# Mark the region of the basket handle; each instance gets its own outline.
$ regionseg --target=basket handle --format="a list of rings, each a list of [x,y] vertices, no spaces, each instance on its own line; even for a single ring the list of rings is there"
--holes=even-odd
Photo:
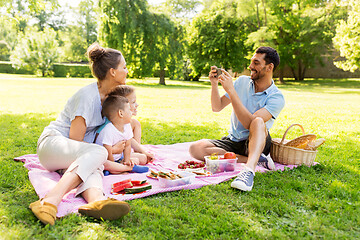
[[[300,124],[296,123],[291,125],[290,125],[285,132],[282,139],[280,143],[280,145],[283,145],[283,140],[284,142],[287,133],[290,129],[291,128],[294,126],[299,126],[301,129],[303,133],[304,136],[305,134],[305,132],[303,126]]]

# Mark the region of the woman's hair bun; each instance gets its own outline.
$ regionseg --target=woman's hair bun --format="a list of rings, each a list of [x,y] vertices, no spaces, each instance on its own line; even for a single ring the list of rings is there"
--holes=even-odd
[[[106,49],[102,47],[96,42],[94,43],[88,47],[87,54],[89,60],[93,62],[95,62],[101,59],[104,54],[106,53]]]

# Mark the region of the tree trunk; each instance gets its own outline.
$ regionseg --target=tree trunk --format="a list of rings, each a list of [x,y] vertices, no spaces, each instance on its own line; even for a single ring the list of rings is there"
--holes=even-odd
[[[294,78],[296,82],[298,79],[298,78],[296,74],[295,69],[292,67],[290,67],[291,70]]]
[[[165,82],[165,68],[164,68],[160,70],[160,79],[159,84],[162,85],[166,85]]]
[[[262,3],[264,11],[264,17],[265,25],[263,26],[267,26],[267,20],[266,9],[266,5],[265,7],[266,3],[265,5],[265,0],[262,0]]]
[[[298,79],[299,81],[303,81],[304,80],[305,72],[305,67],[303,65],[301,60],[299,60],[298,63]]]
[[[284,70],[285,69],[281,68],[279,70],[279,82],[282,84],[286,83],[284,81]]]
[[[196,75],[193,79],[193,81],[199,81],[199,80],[201,76],[202,75]]]
[[[257,20],[258,24],[258,28],[259,30],[261,26],[260,25],[259,10],[258,4],[259,5],[257,1],[256,3],[256,8]]]
[[[302,73],[301,80],[304,80],[305,78],[306,67],[304,65]]]

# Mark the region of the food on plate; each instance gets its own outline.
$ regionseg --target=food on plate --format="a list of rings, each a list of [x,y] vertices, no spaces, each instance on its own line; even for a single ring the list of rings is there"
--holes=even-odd
[[[236,159],[237,158],[235,153],[231,152],[226,152],[224,155],[224,159]]]
[[[158,176],[165,179],[174,180],[182,178],[182,176],[178,174],[175,174],[171,172],[168,173],[164,172],[159,172],[158,174],[160,175]]]
[[[134,186],[133,185],[131,182],[132,181],[121,184],[117,183],[112,185],[112,192],[114,193],[118,193],[122,191],[126,188],[130,188]]]
[[[125,188],[124,191],[127,194],[132,194],[139,193],[143,192],[152,188],[152,185],[148,184],[149,183],[144,183],[143,186],[137,186],[129,188]]]
[[[130,182],[134,185],[132,186],[142,186],[148,181],[146,180],[133,180]]]
[[[148,182],[147,184],[147,180],[135,180],[128,179],[112,184],[112,188],[111,193],[114,194],[126,193],[130,194],[136,193],[143,192],[147,190],[152,188],[152,187]]]
[[[183,163],[180,163],[178,166],[179,169],[187,169],[191,168],[189,169],[203,168],[205,167],[205,163],[203,162],[199,162],[191,160],[188,160]]]
[[[152,170],[151,171],[147,176],[147,177],[155,179],[159,178],[158,177],[158,173],[157,173]]]

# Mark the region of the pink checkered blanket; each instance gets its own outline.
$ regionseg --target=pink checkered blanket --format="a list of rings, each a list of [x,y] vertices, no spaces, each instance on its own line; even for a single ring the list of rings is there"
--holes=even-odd
[[[242,168],[243,164],[237,163],[235,172],[225,172],[206,176],[196,177],[194,181],[190,184],[167,188],[160,185],[158,180],[149,178],[145,175],[149,173],[132,173],[117,175],[110,175],[105,177],[103,182],[105,195],[123,201],[137,199],[163,192],[177,191],[183,189],[193,189],[200,188],[206,185],[217,184],[228,180],[236,176]],[[155,171],[178,171],[178,164],[192,159],[189,153],[190,142],[169,145],[144,145],[154,154],[155,158],[153,162],[148,164],[149,168]],[[49,190],[52,189],[59,180],[61,176],[55,172],[50,172],[43,168],[36,154],[30,154],[13,159],[24,162],[24,166],[28,169],[29,178],[37,194],[40,198],[44,197]],[[146,191],[142,193],[134,194],[123,194],[115,195],[111,194],[111,184],[130,178],[133,180],[146,180],[152,185],[152,189]],[[75,189],[65,195],[58,207],[57,217],[61,217],[71,213],[76,212],[78,208],[86,203],[82,197],[75,197]],[[276,168],[283,171],[285,167],[293,169],[296,165],[282,165],[276,163]],[[258,166],[255,172],[265,172],[269,170]]]

